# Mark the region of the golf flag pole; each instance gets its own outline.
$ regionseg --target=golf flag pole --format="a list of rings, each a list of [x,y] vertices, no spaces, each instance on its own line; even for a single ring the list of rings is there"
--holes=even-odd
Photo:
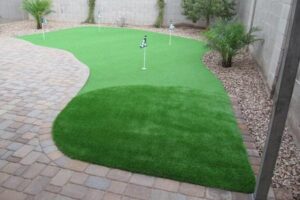
[[[98,32],[100,32],[100,24],[101,20],[100,22],[101,16],[101,14],[99,10],[98,12],[98,16],[97,14],[98,22]]]
[[[175,27],[172,22],[171,20],[169,28],[169,45],[172,45],[172,34],[175,28]]]
[[[142,68],[142,70],[146,70],[147,69],[146,66],[146,55],[147,41],[147,35],[145,35],[143,39],[141,44],[140,45],[140,49],[141,47],[144,51],[144,64]]]
[[[144,70],[148,69],[146,67],[146,48],[144,48],[144,64],[142,69]]]
[[[45,27],[47,24],[48,23],[45,17],[42,17],[41,19],[42,25],[43,39],[43,40],[47,39],[45,37]]]

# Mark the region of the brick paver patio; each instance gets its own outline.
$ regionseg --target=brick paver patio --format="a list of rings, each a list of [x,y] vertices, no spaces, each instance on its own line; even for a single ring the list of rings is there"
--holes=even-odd
[[[58,151],[51,138],[51,125],[56,116],[85,83],[89,74],[88,68],[74,58],[71,54],[64,51],[35,46],[27,42],[12,38],[0,38],[0,159],[0,200],[24,200],[34,199],[41,200],[52,199],[59,200],[63,199],[110,200],[219,200],[244,200],[251,199],[251,195],[225,191],[159,178],[142,175],[120,170],[90,164],[70,159]],[[249,136],[245,135],[245,141],[256,174],[260,161]],[[241,123],[240,128],[246,132],[246,127]],[[271,194],[270,199],[274,199]]]

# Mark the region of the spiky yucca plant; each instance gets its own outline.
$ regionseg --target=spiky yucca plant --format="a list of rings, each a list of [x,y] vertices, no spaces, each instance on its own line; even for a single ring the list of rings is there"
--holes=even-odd
[[[23,0],[22,6],[24,10],[33,16],[37,24],[37,29],[41,29],[42,27],[42,17],[51,13],[52,0]]]
[[[213,49],[217,51],[221,54],[222,58],[222,66],[226,68],[232,66],[232,61],[233,57],[237,54],[239,50],[248,45],[254,42],[259,40],[254,33],[260,30],[254,26],[248,33],[245,27],[242,23],[237,22],[234,20],[229,21],[223,20],[218,22],[209,29],[205,34],[208,40],[208,45]]]

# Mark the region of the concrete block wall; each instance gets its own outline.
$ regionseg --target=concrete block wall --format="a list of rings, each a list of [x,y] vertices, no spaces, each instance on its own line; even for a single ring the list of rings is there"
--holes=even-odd
[[[122,18],[125,19],[126,24],[135,25],[152,25],[155,23],[158,13],[157,0],[97,0],[95,10],[95,16],[100,10],[101,16],[101,23],[114,24],[118,23]],[[48,18],[54,20],[61,21],[65,21],[82,22],[86,19],[88,11],[88,0],[53,0],[53,9],[55,12],[51,14]],[[165,0],[166,4],[165,10],[164,23],[167,25],[171,19],[175,24],[191,24],[200,26],[204,23],[199,22],[195,24],[188,20],[182,15],[181,0]]]
[[[294,133],[294,134],[298,147],[300,147],[300,71],[298,68],[298,74],[297,79],[295,85],[294,91],[290,108],[288,124],[292,133]],[[299,67],[300,69],[300,65],[299,63]]]
[[[292,0],[257,0],[257,2],[253,20],[253,25],[262,29],[257,35],[265,41],[259,42],[251,46],[250,50],[259,65],[264,76],[267,84],[270,89],[276,81],[276,77],[280,64],[280,58],[284,52],[284,48],[283,44],[285,39],[286,29],[288,25],[288,19],[290,12]],[[290,110],[288,123],[291,131],[295,136],[297,144],[300,144],[300,73],[299,71]],[[241,21],[249,28],[251,23],[255,0],[239,0],[238,15]]]
[[[0,0],[0,19],[10,21],[16,20],[20,20],[27,19],[28,17],[28,15],[23,11],[21,7],[22,3],[22,0]]]
[[[157,0],[97,0],[95,10],[96,17],[99,10],[101,13],[101,23],[114,24],[118,23],[123,18],[126,24],[135,25],[152,25],[155,23],[158,13]],[[53,5],[52,9],[54,12],[47,17],[51,20],[75,22],[84,22],[88,13],[88,0],[53,0]],[[199,26],[203,26],[205,24],[201,21],[195,24],[188,20],[186,18],[182,13],[181,4],[182,0],[165,0],[166,3],[164,20],[164,24],[168,25],[171,19],[176,24],[187,24]],[[15,20],[25,19],[29,16],[23,12],[21,8],[21,4],[22,0],[0,0],[0,17]]]

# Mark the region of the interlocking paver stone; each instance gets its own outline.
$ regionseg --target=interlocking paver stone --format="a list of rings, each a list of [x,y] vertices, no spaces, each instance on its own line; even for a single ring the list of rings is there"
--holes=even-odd
[[[21,167],[21,165],[17,163],[9,163],[4,167],[3,167],[1,171],[7,173],[12,174],[16,171]]]
[[[130,180],[129,182],[137,185],[141,185],[151,187],[154,183],[155,178],[153,177],[148,176],[139,174],[133,174],[133,175]]]
[[[205,188],[201,186],[185,183],[181,183],[180,188],[179,186],[179,191],[180,193],[192,196],[199,197],[204,197],[205,192]]]
[[[5,190],[4,192],[0,193],[0,199],[3,200],[25,200],[27,196],[28,195],[23,194],[25,193],[18,192],[11,190]]]
[[[13,174],[16,176],[20,176],[31,166],[22,166],[16,170]]]
[[[39,175],[41,172],[46,166],[47,165],[36,163],[35,163],[32,165],[24,172],[23,177],[25,178],[32,179]]]
[[[49,177],[53,177],[57,174],[60,169],[58,167],[52,166],[47,166],[41,173],[41,175]]]
[[[75,171],[84,171],[88,166],[88,164],[80,161],[75,160],[71,160],[66,164],[66,168],[68,168]]]
[[[111,169],[113,170],[110,170],[107,176],[108,178],[116,180],[125,182],[129,181],[129,180],[132,175],[132,173],[126,171],[115,169]]]
[[[97,200],[102,199],[103,195],[104,197],[104,192],[99,190],[89,189],[85,197],[84,196],[84,200]]]
[[[52,185],[51,184],[47,186],[45,190],[53,193],[59,193],[62,189],[63,188],[58,186]]]
[[[45,189],[45,188],[48,184],[50,180],[50,178],[42,176],[38,176],[37,178],[33,180],[29,186],[25,189],[25,193],[32,194],[32,195],[36,195],[40,193],[41,191]]]
[[[132,184],[128,184],[128,185],[125,191],[125,195],[127,195],[127,196],[135,198],[144,200],[148,200],[150,198],[151,194],[151,189],[147,187],[134,185]]]
[[[83,173],[74,172],[70,180],[70,182],[77,184],[83,184],[86,180],[88,177],[88,175]]]
[[[58,186],[62,186],[66,184],[71,177],[72,175],[72,171],[63,169],[61,169],[51,181],[51,184]]]
[[[115,181],[111,181],[110,188],[109,186],[108,191],[119,194],[123,194],[128,184],[123,182]]]
[[[87,186],[95,189],[104,190],[108,189],[108,188],[110,185],[110,180],[109,180],[105,178],[93,176],[89,176],[86,181],[85,184]]]
[[[22,182],[23,180],[24,182],[24,179],[20,177],[15,176],[11,176],[4,182],[3,187],[4,187],[8,188],[13,189],[17,188]]]
[[[121,200],[121,197],[123,196],[116,194],[110,193],[106,193],[103,198],[103,200]]]
[[[7,159],[7,161],[11,162],[18,163],[20,162],[21,158],[17,157],[11,155],[11,157],[10,155]]]
[[[57,195],[55,199],[53,200],[74,200],[74,198],[67,197],[62,195]]]
[[[8,150],[14,150],[15,151],[22,147],[24,145],[22,143],[18,143],[14,142],[15,143],[12,143],[8,146],[7,147]]]
[[[27,187],[32,181],[33,180],[25,179],[21,182],[21,183],[17,188],[16,187],[17,191],[21,192],[22,191],[26,188],[27,188]]]
[[[167,179],[160,178],[156,178],[154,185],[155,188],[160,189],[161,189],[173,192],[177,192],[179,188],[180,183],[179,182]]]
[[[56,199],[54,198],[58,195],[50,192],[44,191],[42,192],[35,197],[34,199],[37,200],[51,200]]]
[[[206,197],[209,199],[214,200],[232,200],[232,197],[231,192],[226,191],[217,189],[209,188],[208,188],[206,193]]]
[[[34,147],[30,145],[25,145],[23,146],[14,153],[13,155],[17,157],[24,157],[34,149]]]
[[[4,166],[8,164],[9,163],[5,160],[0,160],[0,169],[4,167]]]
[[[86,168],[85,172],[92,175],[99,176],[106,176],[107,172],[108,174],[109,168],[101,166],[94,165],[90,165]]]
[[[181,194],[169,192],[155,189],[153,191],[152,189],[150,200],[188,200],[186,196]]]
[[[9,175],[5,173],[1,173],[0,171],[0,185],[9,178]]]
[[[42,153],[33,151],[31,152],[25,157],[20,161],[20,163],[25,165],[29,165],[33,164],[40,156],[41,154]]]
[[[63,194],[63,195],[77,199],[82,199],[84,197],[88,190],[87,188],[79,185],[72,184],[69,184],[65,185],[62,189],[61,194]]]

